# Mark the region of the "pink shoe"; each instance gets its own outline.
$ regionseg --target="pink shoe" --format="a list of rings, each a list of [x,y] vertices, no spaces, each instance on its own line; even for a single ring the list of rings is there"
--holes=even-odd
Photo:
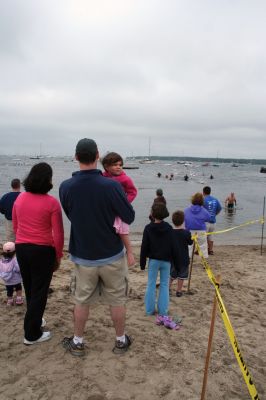
[[[23,305],[24,302],[22,297],[21,296],[17,296],[16,299],[15,303],[17,304],[15,305]]]
[[[164,322],[164,326],[169,329],[178,330],[180,329],[180,325],[175,322],[174,321],[169,319],[170,320],[168,320]]]
[[[165,325],[163,324],[167,321],[171,321],[171,318],[167,316],[157,315],[155,322],[156,325]]]
[[[14,301],[13,298],[8,298],[7,301],[7,306],[13,306],[14,305]]]

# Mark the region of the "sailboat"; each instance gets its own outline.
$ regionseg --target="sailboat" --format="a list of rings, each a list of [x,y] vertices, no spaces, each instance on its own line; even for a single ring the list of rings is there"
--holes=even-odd
[[[149,136],[149,148],[148,157],[146,157],[143,159],[139,161],[139,163],[144,164],[153,164],[156,162],[150,158],[150,151],[151,139]]]
[[[40,142],[40,154],[38,155],[29,157],[30,159],[34,159],[39,160],[37,159],[42,159],[45,157],[43,156],[42,155],[42,145]]]

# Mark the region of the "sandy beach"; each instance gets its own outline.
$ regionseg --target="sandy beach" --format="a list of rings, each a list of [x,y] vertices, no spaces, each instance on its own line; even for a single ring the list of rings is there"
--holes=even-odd
[[[183,317],[180,330],[176,331],[155,325],[155,317],[146,317],[144,311],[144,296],[147,278],[147,271],[141,272],[138,264],[130,270],[130,287],[127,318],[127,333],[133,336],[134,341],[129,351],[123,356],[114,355],[111,351],[114,343],[114,332],[107,307],[99,305],[92,308],[85,335],[87,353],[85,358],[78,359],[65,352],[60,343],[64,336],[71,335],[73,330],[72,315],[73,304],[69,290],[70,276],[72,265],[66,254],[59,270],[55,273],[52,283],[53,292],[49,297],[45,315],[48,328],[54,335],[50,341],[32,346],[23,346],[23,317],[26,306],[6,307],[5,300],[6,295],[4,285],[0,285],[1,314],[0,349],[1,353],[0,364],[0,400],[11,400],[64,399],[71,400],[154,400],[165,399],[200,400],[214,294],[214,289],[197,255],[193,267],[191,286],[192,295],[185,294],[180,298],[174,297],[174,287],[170,305],[170,314]],[[266,327],[265,284],[266,249],[261,257],[259,246],[215,246],[215,255],[208,259],[215,274],[221,274],[221,293],[245,361],[251,374],[260,398],[264,399],[266,391],[266,360],[265,331]],[[229,400],[250,399],[250,395],[235,357],[218,309],[216,320],[206,395],[207,400]],[[138,261],[139,246],[135,246],[134,250]]]

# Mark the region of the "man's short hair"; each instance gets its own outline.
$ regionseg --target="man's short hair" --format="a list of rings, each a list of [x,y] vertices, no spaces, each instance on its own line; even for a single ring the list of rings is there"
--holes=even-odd
[[[184,222],[184,212],[181,210],[179,210],[175,212],[172,215],[172,221],[175,226],[181,226]]]
[[[168,209],[164,203],[154,203],[152,206],[151,210],[151,214],[153,218],[160,220],[162,220],[168,217],[169,215]]]
[[[211,187],[207,186],[206,185],[203,189],[203,193],[207,195],[210,195],[211,191]]]
[[[82,163],[86,164],[90,164],[96,161],[96,159],[98,152],[97,144],[96,143],[93,139],[84,138],[80,140],[79,141],[76,146],[76,150],[75,152],[77,160]]]
[[[159,196],[163,196],[163,190],[160,188],[159,187],[156,191],[156,195]]]
[[[20,179],[16,178],[11,181],[11,185],[12,189],[19,189],[21,185]]]

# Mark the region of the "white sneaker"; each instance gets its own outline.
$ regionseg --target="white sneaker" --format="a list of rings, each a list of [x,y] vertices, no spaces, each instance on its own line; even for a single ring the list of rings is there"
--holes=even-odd
[[[25,338],[24,339],[24,344],[27,345],[32,345],[34,344],[43,342],[48,340],[51,339],[52,336],[50,331],[45,331],[47,332],[43,332],[41,337],[38,339],[34,341],[30,341]]]
[[[43,317],[42,320],[41,328],[42,326],[42,328],[46,326],[46,321]]]

